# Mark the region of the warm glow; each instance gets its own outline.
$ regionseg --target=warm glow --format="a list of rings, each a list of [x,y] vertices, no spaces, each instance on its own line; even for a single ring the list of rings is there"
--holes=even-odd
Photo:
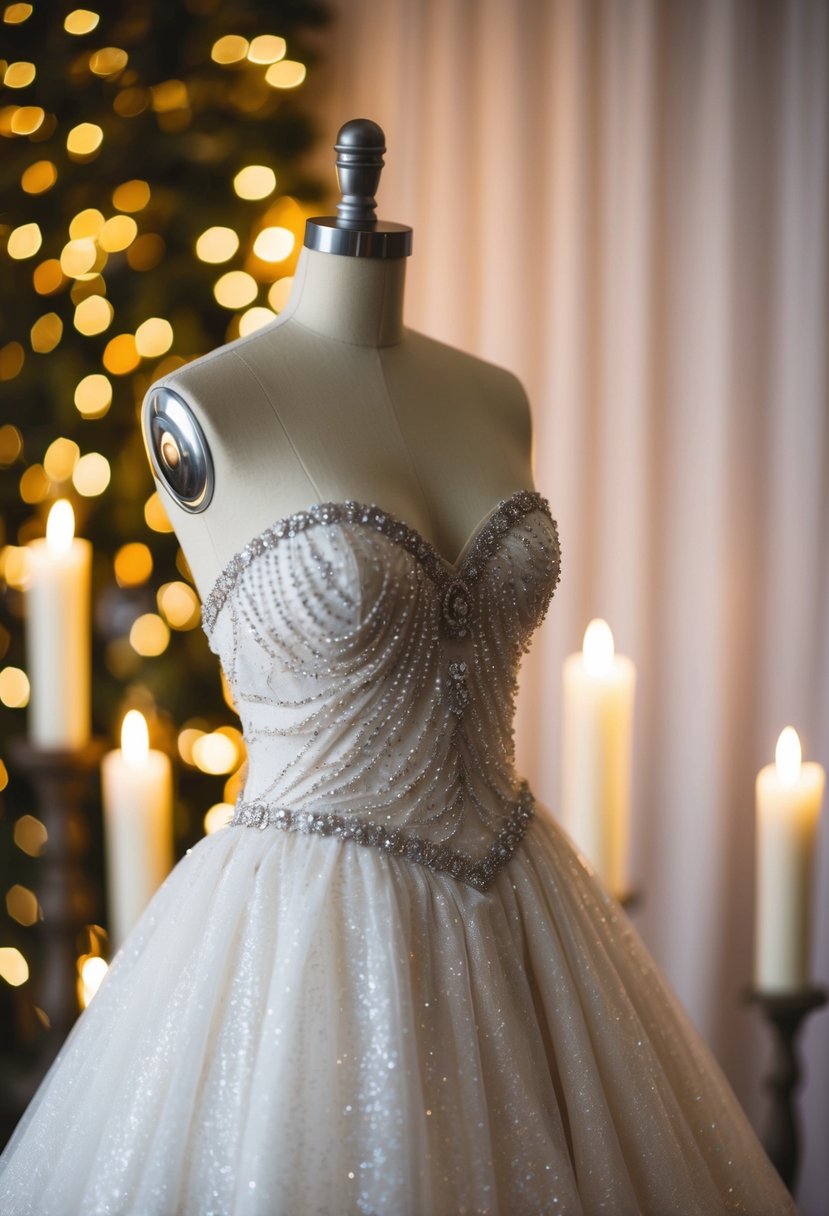
[[[133,334],[121,334],[114,337],[108,342],[103,355],[103,364],[110,373],[117,375],[125,375],[135,370],[141,361]]]
[[[39,106],[20,106],[12,116],[10,124],[12,133],[18,135],[30,135],[36,132],[43,124],[45,117],[45,110]]]
[[[89,452],[80,457],[73,471],[72,478],[73,484],[78,493],[85,497],[93,497],[102,494],[109,485],[111,478],[111,468],[108,460],[103,454],[96,452]]]
[[[37,898],[33,891],[19,884],[15,884],[6,892],[6,906],[9,916],[20,924],[27,927],[35,924],[41,915]]]
[[[222,37],[215,42],[211,50],[211,58],[216,62],[223,65],[241,61],[245,58],[249,45],[247,39],[239,35],[228,34]]]
[[[97,992],[108,970],[108,964],[101,956],[86,956],[80,964],[81,1000],[83,1007],[87,1007]]]
[[[234,178],[233,182],[235,191],[239,197],[248,200],[256,200],[264,198],[271,194],[276,186],[276,176],[273,170],[269,167],[261,165],[250,165],[240,170]]]
[[[63,322],[57,313],[50,312],[38,318],[30,329],[30,340],[33,351],[37,353],[48,353],[58,345],[61,339],[63,331]]]
[[[120,587],[138,586],[146,582],[152,573],[153,567],[153,560],[151,551],[147,545],[141,542],[132,542],[122,546],[115,555],[114,562],[114,570],[116,581]]]
[[[70,277],[77,278],[91,270],[95,263],[97,256],[95,241],[89,237],[71,240],[64,246],[60,256],[60,265],[63,273]]]
[[[13,947],[0,947],[0,976],[10,985],[16,987],[21,985],[29,979],[29,970],[27,962],[19,950]]]
[[[103,138],[103,129],[96,124],[86,122],[77,125],[70,130],[67,136],[66,145],[69,155],[74,158],[80,158],[92,155],[99,149]]]
[[[59,437],[50,444],[45,454],[43,464],[46,473],[50,480],[58,482],[68,480],[71,476],[80,455],[79,445],[74,441],[64,437]]]
[[[275,226],[265,228],[258,234],[254,242],[253,251],[257,257],[270,262],[279,262],[287,258],[293,250],[295,242],[295,236],[288,228]]]
[[[197,741],[202,738],[205,733],[204,731],[195,727],[186,727],[179,732],[177,743],[179,753],[183,761],[189,765],[195,765],[195,761],[193,755],[193,748]]]
[[[170,633],[169,628],[162,618],[154,613],[147,613],[138,617],[134,622],[130,630],[129,639],[130,644],[136,652],[143,657],[155,657],[163,653],[169,642]]]
[[[105,297],[98,295],[92,295],[80,302],[75,309],[74,320],[75,328],[81,333],[88,336],[100,333],[107,329],[113,319],[114,311],[111,304]]]
[[[608,675],[612,669],[614,654],[614,642],[610,627],[604,620],[597,618],[590,622],[584,634],[583,649],[583,659],[585,667],[590,675],[600,677]]]
[[[137,329],[135,335],[136,348],[142,357],[157,357],[162,355],[171,347],[174,337],[173,328],[169,321],[160,317],[151,317],[144,321]]]
[[[18,375],[23,366],[25,359],[25,353],[21,344],[16,341],[11,341],[0,348],[0,381],[13,379]]]
[[[289,299],[293,283],[293,276],[286,276],[275,281],[270,288],[268,294],[268,301],[272,309],[277,313],[281,312],[287,304]]]
[[[121,731],[121,749],[125,763],[134,768],[141,768],[146,765],[149,748],[149,735],[146,720],[140,710],[132,709],[127,712],[122,722]]]
[[[274,88],[287,89],[293,89],[302,84],[306,77],[307,72],[305,65],[300,62],[291,60],[285,60],[273,64],[267,71],[265,75],[266,82]]]
[[[171,627],[178,630],[188,630],[198,624],[200,619],[200,602],[192,588],[180,581],[163,584],[157,593],[157,601],[159,609]]]
[[[102,248],[108,252],[117,252],[126,249],[135,239],[138,231],[136,221],[129,215],[118,215],[110,218],[103,226],[98,237],[98,242]]]
[[[25,61],[17,61],[7,65],[2,83],[8,88],[21,88],[27,86],[34,80],[36,72],[34,63]]]
[[[20,496],[23,501],[30,504],[41,502],[48,498],[51,490],[51,483],[42,465],[36,463],[28,467],[20,478],[19,487]]]
[[[258,285],[253,277],[245,271],[237,270],[225,273],[214,285],[214,294],[218,303],[224,307],[230,309],[243,308],[254,300],[258,292]]]
[[[46,827],[40,820],[29,814],[24,814],[15,822],[13,836],[15,845],[23,852],[29,856],[36,857],[40,856],[48,840],[48,833]]]
[[[4,11],[3,18],[4,22],[11,24],[18,24],[24,22],[31,14],[33,10],[33,6],[28,3],[14,3],[7,6]]]
[[[65,499],[59,499],[52,505],[47,519],[46,534],[46,541],[50,552],[56,555],[69,552],[73,543],[75,524],[74,513],[71,503]]]
[[[247,56],[250,62],[258,64],[272,64],[284,57],[287,47],[285,39],[279,36],[263,34],[253,38],[248,49]]]
[[[28,705],[30,694],[30,682],[25,672],[19,668],[10,666],[0,670],[0,702],[8,708],[23,708]]]
[[[231,773],[240,761],[239,748],[234,740],[218,730],[202,736],[193,743],[192,754],[196,766],[202,771],[214,775]]]
[[[233,256],[239,247],[239,238],[236,232],[231,228],[222,226],[215,226],[208,229],[200,235],[196,243],[196,253],[199,259],[205,262],[213,264],[225,262]]]
[[[91,71],[96,75],[104,77],[110,76],[122,71],[128,61],[127,52],[121,48],[109,46],[95,52],[90,56],[89,65]]]
[[[270,309],[260,306],[247,309],[239,319],[239,336],[243,337],[259,329],[275,320],[276,314]]]
[[[777,777],[782,785],[792,787],[798,784],[801,773],[802,749],[797,731],[792,726],[787,726],[781,733],[778,739],[776,747],[775,758]]]
[[[36,292],[42,295],[52,294],[61,289],[66,280],[59,261],[53,257],[40,263],[33,272],[33,285]]]
[[[28,166],[24,171],[21,177],[21,186],[25,193],[36,194],[44,192],[52,187],[57,179],[57,168],[50,160],[40,160]]]
[[[6,467],[14,462],[21,453],[23,446],[22,434],[17,426],[8,423],[0,427],[0,467]]]
[[[144,179],[131,179],[118,186],[114,191],[112,197],[113,205],[121,212],[137,212],[146,207],[150,200],[151,195],[150,186]]]
[[[40,248],[42,243],[42,235],[39,225],[33,221],[14,228],[9,234],[7,244],[7,252],[10,257],[17,260],[28,258],[34,256]]]
[[[2,560],[0,568],[7,584],[14,589],[23,590],[28,588],[31,575],[30,552],[26,546],[16,546],[8,545],[2,551]]]
[[[83,378],[75,388],[74,399],[75,406],[84,417],[90,419],[100,418],[106,414],[112,401],[112,386],[107,377],[99,373],[93,373]]]
[[[64,30],[73,35],[84,35],[95,29],[100,21],[99,14],[87,9],[76,9],[69,13],[64,20]]]
[[[233,805],[225,802],[221,802],[214,805],[207,811],[204,817],[204,829],[206,834],[209,835],[214,833],[227,825],[233,813],[234,809]]]
[[[96,208],[86,208],[74,216],[69,225],[69,236],[73,239],[80,239],[86,237],[95,238],[101,230],[105,222],[105,218],[102,212]]]
[[[148,527],[153,531],[159,533],[170,533],[174,530],[157,491],[153,493],[144,505],[144,517]]]

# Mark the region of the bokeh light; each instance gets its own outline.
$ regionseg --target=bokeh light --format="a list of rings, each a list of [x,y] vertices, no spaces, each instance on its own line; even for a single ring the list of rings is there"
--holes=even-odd
[[[262,165],[249,165],[239,171],[233,179],[234,190],[240,198],[247,200],[260,200],[270,195],[276,187],[276,174],[270,167]]]

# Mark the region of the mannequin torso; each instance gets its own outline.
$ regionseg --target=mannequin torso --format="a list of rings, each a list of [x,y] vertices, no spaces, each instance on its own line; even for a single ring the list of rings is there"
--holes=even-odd
[[[191,362],[151,387],[147,400],[161,387],[174,391],[191,409],[202,429],[213,461],[215,488],[207,509],[195,515],[181,506],[157,472],[155,481],[200,593],[204,599],[226,563],[250,539],[282,517],[321,501],[374,502],[413,527],[454,563],[498,501],[520,488],[533,489],[529,406],[519,382],[510,373],[404,328],[402,318],[405,260],[348,257],[302,249],[290,303],[275,323]],[[151,443],[144,409],[145,440]]]

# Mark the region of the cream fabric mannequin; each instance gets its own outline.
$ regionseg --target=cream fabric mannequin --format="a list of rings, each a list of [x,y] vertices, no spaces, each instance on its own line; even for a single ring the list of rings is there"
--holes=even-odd
[[[453,562],[497,502],[519,488],[532,488],[531,419],[525,392],[512,374],[405,328],[402,319],[406,259],[363,258],[302,249],[289,305],[274,323],[187,364],[151,386],[148,396],[161,386],[174,390],[191,408],[205,435],[214,464],[215,490],[207,509],[195,515],[182,508],[159,476],[155,482],[203,599],[228,560],[250,539],[282,517],[317,502],[350,499],[378,504],[416,529]]]

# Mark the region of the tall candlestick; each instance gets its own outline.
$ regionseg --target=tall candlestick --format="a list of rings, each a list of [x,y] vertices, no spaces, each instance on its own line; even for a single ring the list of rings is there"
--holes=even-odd
[[[811,942],[812,898],[816,836],[825,784],[825,770],[816,762],[802,763],[799,737],[791,726],[781,732],[777,743],[775,764],[765,766],[758,775],[756,783],[757,834],[756,839],[757,882],[755,960],[755,987],[762,992],[795,992],[808,986]]]
[[[103,758],[102,773],[107,869],[107,890],[111,938],[115,950],[121,945],[156,890],[172,868],[173,858],[171,763],[168,756],[159,750],[149,749],[146,721],[138,711],[132,710],[125,715],[121,733],[121,749],[111,751]]]
[[[74,514],[68,500],[59,500],[53,504],[48,517],[46,538],[32,541],[28,544],[30,577],[26,594],[27,622],[26,636],[27,664],[31,685],[29,731],[33,743],[43,748],[77,750],[87,744],[90,734],[90,581],[92,547],[89,541],[74,536]]]
[[[629,893],[628,854],[632,729],[636,668],[629,658],[615,654],[611,628],[602,620],[593,620],[586,629],[582,652],[568,656],[563,669],[563,704],[562,809],[564,825],[607,887],[618,898]]]

